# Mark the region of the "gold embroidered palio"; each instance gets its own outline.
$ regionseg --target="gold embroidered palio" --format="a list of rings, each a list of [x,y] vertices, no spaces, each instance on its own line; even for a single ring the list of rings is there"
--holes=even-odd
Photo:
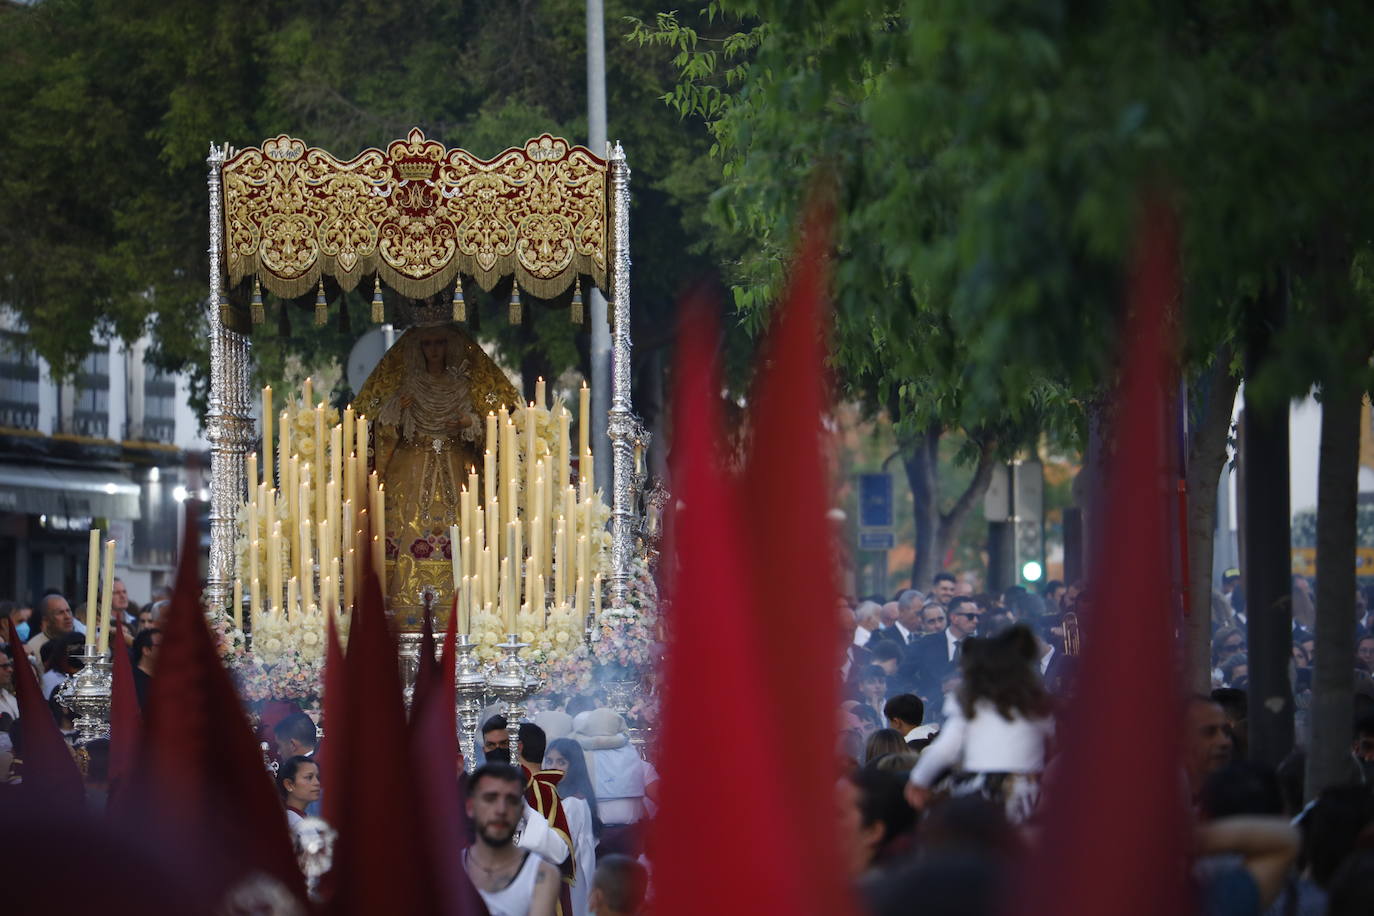
[[[605,290],[607,266],[607,162],[586,149],[545,134],[488,161],[426,138],[418,128],[383,150],[370,149],[345,162],[286,134],[234,154],[223,166],[227,270],[231,287],[253,274],[275,295],[293,299],[315,289],[325,275],[347,292],[372,273],[407,298],[422,299],[448,287],[459,273],[472,276],[486,291],[512,273],[521,289],[545,299],[563,294],[583,274]]]

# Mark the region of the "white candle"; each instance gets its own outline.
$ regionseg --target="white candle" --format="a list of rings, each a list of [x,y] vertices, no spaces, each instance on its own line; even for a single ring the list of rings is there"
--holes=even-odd
[[[457,624],[458,631],[465,634],[469,632],[470,626],[470,620],[469,605],[471,598],[472,583],[470,577],[464,576],[461,580],[456,604],[459,617]]]
[[[462,566],[463,576],[476,579],[477,574],[477,555],[473,549],[473,540],[471,536],[463,536],[461,542],[461,550],[463,561]]]
[[[501,578],[502,582],[501,595],[501,603],[502,613],[508,632],[513,632],[515,625],[515,605],[512,595],[511,575],[509,570],[511,563],[510,556],[501,560]]]
[[[255,625],[262,608],[262,595],[261,574],[259,556],[260,542],[255,536],[249,543],[249,563],[250,571],[249,582],[251,611]]]
[[[546,407],[546,383],[542,376],[537,378],[536,383],[536,391],[535,402],[540,409]]]
[[[327,520],[321,520],[317,526],[317,538],[316,545],[318,556],[320,583],[320,596],[321,606],[337,612],[337,604],[334,600],[334,596],[327,587],[326,583],[331,571],[331,563],[332,555],[329,549],[329,526]]]
[[[316,521],[326,516],[324,481],[328,468],[326,451],[324,407],[322,403],[315,406],[315,432],[314,467],[317,478],[315,488],[316,499],[315,514]]]
[[[525,427],[526,495],[526,518],[533,517],[538,511],[539,502],[535,501],[533,491],[537,470],[537,459],[534,406],[532,401],[525,413]]]
[[[302,605],[307,608],[314,603],[314,563],[311,544],[310,525],[309,521],[302,521],[297,527],[297,540],[301,548],[299,583],[301,587],[301,597]]]
[[[579,457],[589,453],[590,409],[590,391],[584,380],[579,393]]]
[[[569,425],[570,415],[568,411],[560,405],[558,411],[558,447],[556,477],[556,484],[560,494],[568,485],[569,481],[571,456],[570,451]]]
[[[104,544],[104,562],[102,584],[101,607],[101,622],[97,652],[102,655],[108,651],[112,612],[112,595],[114,571],[115,540],[106,540]]]
[[[292,453],[291,443],[292,439],[290,419],[290,413],[286,410],[280,411],[278,430],[277,474],[280,481],[286,481],[287,469]]]
[[[89,537],[86,613],[85,623],[86,627],[86,646],[93,647],[97,642],[97,609],[100,568],[100,533],[98,529],[90,529]]]
[[[450,525],[449,533],[451,560],[451,568],[455,592],[460,589],[463,576],[463,555],[458,525]]]
[[[269,561],[269,588],[270,594],[269,603],[274,611],[280,611],[282,605],[283,573],[281,562],[281,525],[279,521],[274,521],[268,541]]]
[[[586,590],[590,571],[588,567],[588,538],[584,535],[578,537],[577,566],[577,597],[581,615],[585,615],[587,608]]]
[[[346,562],[344,567],[347,571],[347,575],[343,575],[344,601],[344,608],[350,611],[354,608],[356,591],[354,578],[351,571],[356,568],[355,561],[355,551],[350,546],[345,557]]]
[[[262,389],[263,457],[263,478],[271,486],[275,486],[274,468],[275,442],[273,431],[273,411],[272,390],[270,384]]]
[[[565,582],[571,565],[568,554],[568,542],[567,521],[566,517],[559,517],[557,525],[557,533],[555,543],[555,548],[557,556],[557,570],[554,578],[555,590],[555,605],[559,607],[564,606],[566,594]]]

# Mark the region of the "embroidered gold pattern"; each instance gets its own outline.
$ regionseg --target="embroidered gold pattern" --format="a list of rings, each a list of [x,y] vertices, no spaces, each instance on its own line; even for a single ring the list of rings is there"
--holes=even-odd
[[[293,299],[314,288],[325,274],[347,292],[372,273],[412,300],[427,297],[446,287],[459,272],[473,276],[483,289],[490,290],[503,275],[514,274],[520,287],[541,298],[554,298],[587,273],[600,288],[607,286],[607,161],[548,133],[484,161],[461,149],[448,149],[413,128],[406,139],[391,142],[385,152],[372,148],[345,162],[286,134],[236,153],[223,167],[229,284],[255,274],[274,295]]]

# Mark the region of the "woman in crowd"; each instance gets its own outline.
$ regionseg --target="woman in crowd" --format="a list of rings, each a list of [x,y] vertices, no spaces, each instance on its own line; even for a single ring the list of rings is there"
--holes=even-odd
[[[589,898],[596,866],[596,842],[600,835],[602,825],[597,812],[597,799],[589,774],[583,749],[577,741],[569,738],[560,738],[549,743],[543,764],[545,769],[560,770],[564,774],[557,788],[575,848],[575,864],[576,880],[571,890],[573,916],[587,916]]]
[[[296,756],[290,758],[281,765],[277,775],[278,788],[286,807],[288,826],[293,830],[306,816],[306,807],[320,798],[322,789],[319,777],[319,768],[313,759],[303,756]]]
[[[867,765],[886,755],[893,754],[903,754],[910,750],[901,733],[894,729],[884,728],[876,731],[868,737],[865,747],[863,763]]]
[[[1039,798],[1039,778],[1045,762],[1045,745],[1053,730],[1052,702],[1039,677],[1037,642],[1029,629],[1019,624],[994,637],[965,639],[961,657],[962,685],[945,700],[945,725],[912,770],[906,796],[914,808],[925,808],[944,779],[950,795],[977,794],[1004,806],[1010,823],[1024,823],[1034,811]]]

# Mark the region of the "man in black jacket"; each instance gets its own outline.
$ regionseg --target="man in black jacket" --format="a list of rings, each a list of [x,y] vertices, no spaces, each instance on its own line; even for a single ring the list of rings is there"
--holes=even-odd
[[[983,612],[972,599],[964,596],[953,596],[947,607],[948,625],[945,631],[921,637],[907,648],[898,676],[938,711],[941,694],[941,682],[958,668],[959,648],[963,640],[976,634],[979,622]]]

